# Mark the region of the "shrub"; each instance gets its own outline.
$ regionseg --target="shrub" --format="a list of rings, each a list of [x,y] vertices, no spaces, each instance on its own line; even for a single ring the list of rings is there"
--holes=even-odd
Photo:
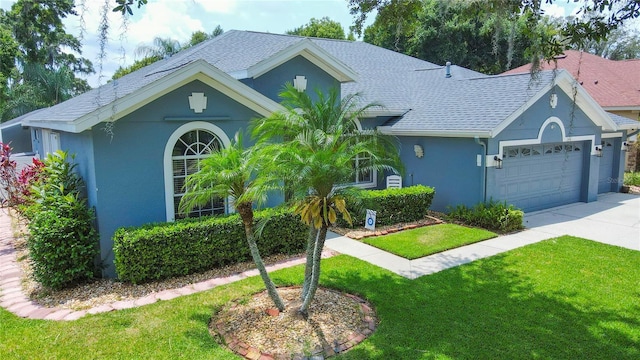
[[[521,210],[516,208],[512,205],[507,205],[506,202],[497,202],[493,200],[487,203],[480,203],[471,208],[463,205],[459,205],[448,214],[449,219],[455,221],[459,221],[467,225],[480,227],[488,230],[497,231],[504,233],[519,230],[523,228],[523,220],[524,214]]]
[[[33,163],[25,167],[18,174],[17,167],[17,162],[11,159],[11,154],[12,148],[7,144],[0,143],[0,186],[2,190],[0,202],[4,205],[15,207],[20,212],[23,206],[29,203],[32,185],[36,182],[39,177],[44,163],[33,157]]]
[[[119,228],[114,235],[115,267],[120,280],[135,283],[186,275],[251,259],[241,219],[237,214],[225,216],[218,216],[201,219],[185,219],[173,223],[151,224],[133,228]],[[308,229],[291,210],[279,209],[268,209],[254,213],[256,222],[269,217],[262,231],[261,236],[257,237],[257,243],[263,256],[279,253],[293,254],[304,250]]]
[[[44,286],[57,289],[94,277],[94,261],[97,255],[98,235],[93,227],[94,213],[87,206],[86,201],[81,196],[80,191],[84,182],[74,171],[75,166],[67,162],[67,154],[60,151],[54,154],[49,154],[44,161],[41,178],[33,188],[34,204],[29,207],[30,219],[29,227],[30,235],[27,243],[33,265],[35,279]]]
[[[421,185],[416,185],[410,187],[395,189],[371,190],[357,189],[350,194],[347,199],[348,209],[352,216],[353,220],[352,227],[363,227],[367,209],[376,211],[376,225],[391,225],[399,223],[416,221],[424,218],[432,202],[435,191],[433,188]],[[338,225],[344,227],[350,226],[343,219],[339,218]]]
[[[624,185],[640,186],[640,172],[626,172],[624,175]]]

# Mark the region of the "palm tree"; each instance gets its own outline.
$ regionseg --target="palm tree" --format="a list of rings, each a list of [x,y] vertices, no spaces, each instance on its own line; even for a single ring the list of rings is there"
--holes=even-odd
[[[273,169],[266,175],[281,176],[289,184],[296,210],[310,227],[307,249],[307,259],[300,312],[306,316],[318,286],[321,254],[329,226],[335,223],[339,214],[350,223],[351,218],[347,208],[345,193],[350,189],[346,184],[352,183],[358,174],[365,174],[377,170],[386,170],[398,172],[401,167],[396,139],[373,130],[358,130],[356,119],[365,117],[367,110],[378,104],[359,105],[359,95],[350,95],[341,100],[338,89],[332,89],[327,95],[316,89],[316,102],[306,93],[298,91],[288,83],[280,96],[286,109],[267,118],[254,120],[253,135],[257,137],[260,146],[264,146],[263,153],[270,158]],[[357,157],[369,159],[354,166]]]
[[[235,201],[235,207],[241,218],[244,226],[246,238],[251,254],[269,295],[276,306],[281,311],[285,310],[285,306],[266,270],[255,239],[253,204],[263,202],[270,187],[255,177],[259,168],[255,149],[244,149],[242,142],[242,133],[239,131],[229,147],[214,153],[209,157],[201,161],[199,171],[187,177],[184,187],[185,193],[180,202],[179,209],[184,213],[197,206],[206,204],[216,197],[221,198],[232,197]]]
[[[153,41],[153,46],[145,45],[140,45],[136,48],[135,53],[137,56],[141,56],[143,58],[153,58],[159,60],[164,58],[169,57],[182,50],[182,46],[179,41],[168,38],[155,37]]]

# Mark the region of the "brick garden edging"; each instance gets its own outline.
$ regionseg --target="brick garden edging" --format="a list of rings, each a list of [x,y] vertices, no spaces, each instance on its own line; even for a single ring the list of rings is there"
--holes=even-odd
[[[331,289],[323,288],[325,291],[329,291],[340,294],[353,300],[358,303],[362,312],[362,324],[359,331],[353,332],[339,342],[335,348],[330,346],[324,347],[316,347],[312,352],[311,356],[307,357],[303,354],[286,354],[282,356],[278,356],[262,352],[258,349],[241,341],[231,332],[227,332],[224,321],[220,320],[214,324],[210,324],[210,330],[215,330],[222,339],[228,348],[246,359],[253,360],[280,360],[291,359],[295,360],[312,359],[323,359],[347,351],[363,341],[375,331],[376,327],[377,319],[371,305],[365,300],[352,294],[340,292]],[[238,305],[236,304],[229,309],[232,310]]]
[[[427,216],[425,217],[433,221],[433,223],[424,223],[410,224],[402,226],[394,226],[386,228],[380,230],[372,231],[368,233],[355,236],[344,235],[347,237],[351,238],[355,240],[361,240],[365,238],[370,237],[385,235],[405,230],[414,229],[420,227],[435,225],[444,223],[444,221],[431,216]]]

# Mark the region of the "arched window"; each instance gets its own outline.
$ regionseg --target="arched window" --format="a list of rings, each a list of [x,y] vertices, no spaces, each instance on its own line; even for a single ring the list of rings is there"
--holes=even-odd
[[[229,140],[222,130],[213,124],[202,122],[194,122],[181,126],[170,138],[165,149],[165,187],[167,207],[167,220],[172,221],[178,218],[184,218],[185,214],[179,214],[178,207],[183,194],[183,187],[186,177],[200,170],[200,161],[229,145]],[[192,209],[186,216],[191,217],[197,217],[216,214],[222,214],[226,212],[225,199],[213,198],[209,203]]]

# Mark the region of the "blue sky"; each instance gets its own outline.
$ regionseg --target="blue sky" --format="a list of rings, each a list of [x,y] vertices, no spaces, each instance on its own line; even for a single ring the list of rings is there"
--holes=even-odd
[[[282,33],[307,23],[312,18],[321,18],[325,16],[342,24],[346,33],[354,18],[348,13],[348,0],[149,0],[148,5],[136,10],[134,15],[123,24],[121,15],[109,11],[110,27],[109,40],[106,51],[107,55],[102,67],[102,80],[97,74],[88,78],[90,85],[96,86],[107,81],[118,67],[131,64],[135,59],[135,48],[142,44],[151,44],[155,37],[171,38],[183,42],[187,41],[192,33],[199,30],[210,33],[218,24],[225,30],[247,30],[277,33]],[[84,0],[85,9],[83,13],[84,27],[76,16],[66,20],[67,31],[83,39],[83,56],[92,61],[97,70],[99,49],[97,33],[100,16],[100,9],[105,0]],[[548,14],[558,16],[569,15],[576,4],[560,0],[546,10]],[[15,0],[0,0],[0,8],[9,9]],[[111,9],[115,5],[114,0],[107,0]],[[76,4],[80,4],[82,0],[76,0]]]

